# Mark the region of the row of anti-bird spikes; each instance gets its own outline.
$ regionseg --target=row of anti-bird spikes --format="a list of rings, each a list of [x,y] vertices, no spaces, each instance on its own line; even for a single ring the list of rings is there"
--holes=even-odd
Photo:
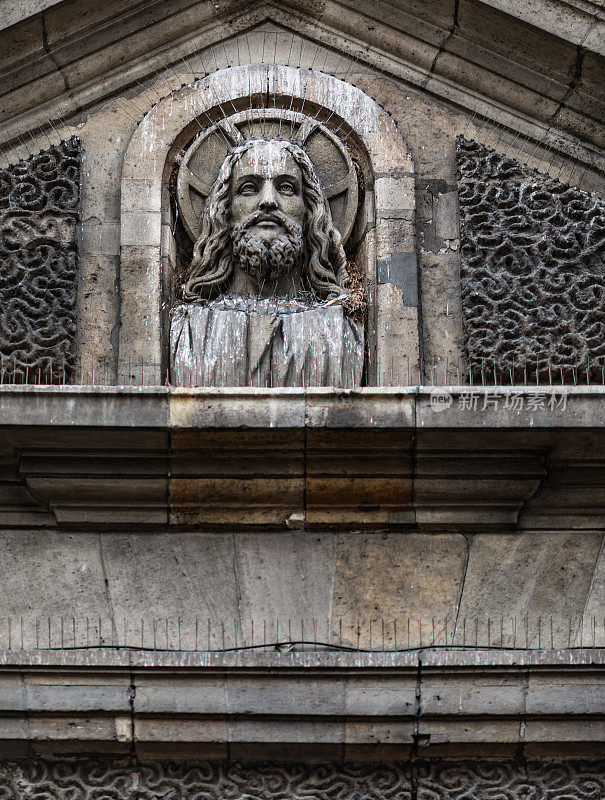
[[[471,366],[461,357],[456,361],[445,360],[437,364],[410,365],[408,357],[399,362],[389,359],[377,367],[372,376],[372,363],[368,365],[365,385],[392,386],[430,386],[509,387],[513,386],[550,387],[584,385],[605,386],[605,356],[578,364],[552,365],[539,361],[519,359],[503,366],[486,359]],[[169,368],[164,364],[131,360],[120,362],[85,360],[73,367],[62,361],[44,357],[34,364],[19,363],[13,357],[0,355],[0,386],[28,385],[45,386],[53,385],[114,386],[166,386],[177,385],[172,382]],[[220,375],[214,375],[201,363],[193,366],[191,372],[179,385],[192,388],[225,384]],[[279,388],[270,375],[261,381],[254,378],[246,385],[255,388]],[[311,371],[301,388],[322,385],[320,373],[316,375]],[[342,388],[355,388],[353,375],[349,381],[346,376]]]
[[[333,75],[346,82],[354,83],[367,94],[380,100],[382,83],[393,84],[406,93],[407,104],[402,114],[409,119],[422,106],[424,99],[418,88],[404,87],[398,79],[394,65],[388,69],[377,64],[365,63],[369,54],[352,43],[347,55],[324,44],[309,41],[296,34],[281,30],[261,30],[239,34],[227,43],[223,41],[198,52],[177,51],[170,62],[165,55],[158,56],[144,68],[130,70],[131,88],[122,95],[117,94],[110,102],[114,111],[132,126],[139,124],[147,112],[162,99],[185,86],[225,68],[252,64],[283,65],[302,70],[313,70]],[[460,129],[453,133],[471,137],[511,158],[531,160],[539,157],[538,168],[554,177],[590,190],[603,185],[596,170],[588,185],[583,184],[584,174],[595,169],[593,165],[559,152],[561,142],[554,124],[532,128],[525,135],[511,127],[510,116],[505,109],[496,108],[488,115],[479,111],[460,117]],[[33,155],[78,133],[79,117],[75,114],[67,120],[57,114],[31,129],[27,117],[7,121],[10,138],[0,150],[0,169]],[[249,108],[276,108],[280,99],[264,93],[256,97],[250,95]],[[218,97],[215,92],[215,109],[224,120],[236,110],[231,99]],[[197,122],[202,130],[213,123],[213,119],[208,115]],[[299,111],[305,112],[305,96],[297,99],[303,104]],[[444,155],[444,162],[450,159],[451,155]]]
[[[23,650],[92,649],[105,648],[192,652],[224,652],[240,650],[328,650],[370,652],[404,652],[425,649],[562,650],[605,648],[605,618],[594,616],[564,618],[552,616],[486,617],[458,617],[411,617],[360,619],[353,617],[327,619],[309,618],[276,618],[220,620],[190,616],[176,618],[160,617],[129,618],[123,617],[75,616],[11,617],[0,618],[0,650]]]

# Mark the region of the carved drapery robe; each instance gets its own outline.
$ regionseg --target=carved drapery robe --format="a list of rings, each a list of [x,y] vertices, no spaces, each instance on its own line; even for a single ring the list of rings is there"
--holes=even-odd
[[[361,384],[364,359],[364,335],[363,326],[347,317],[341,304],[336,303],[311,306],[297,301],[275,298],[224,297],[204,304],[179,305],[173,312],[170,331],[170,353],[172,382],[178,385],[214,386],[304,387],[323,386],[354,388]]]

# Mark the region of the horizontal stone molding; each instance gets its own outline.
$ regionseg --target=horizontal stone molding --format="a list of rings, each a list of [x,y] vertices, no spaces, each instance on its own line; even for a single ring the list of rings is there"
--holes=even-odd
[[[603,691],[604,652],[597,650],[556,653],[429,652],[393,654],[354,654],[321,652],[200,654],[92,651],[37,653],[0,652],[0,752],[21,755],[90,752],[134,753],[140,758],[156,755],[235,758],[284,756],[295,751],[301,759],[322,752],[324,758],[377,760],[464,755],[535,758],[603,756],[605,727]]]
[[[352,390],[328,388],[265,388],[243,387],[211,388],[156,386],[19,385],[0,385],[0,425],[17,427],[55,425],[68,427],[189,429],[212,428],[226,429],[233,428],[262,429],[314,427],[341,428],[359,427],[376,429],[389,428],[462,429],[599,428],[605,396],[605,387],[597,386],[455,386],[365,387]]]
[[[0,386],[0,440],[7,454],[0,490],[0,521],[7,526],[129,527],[168,526],[186,529],[431,529],[494,530],[503,529],[600,530],[605,507],[605,434],[601,425],[605,389],[594,386],[539,391],[526,388],[362,389],[354,391],[322,389],[205,389]]]

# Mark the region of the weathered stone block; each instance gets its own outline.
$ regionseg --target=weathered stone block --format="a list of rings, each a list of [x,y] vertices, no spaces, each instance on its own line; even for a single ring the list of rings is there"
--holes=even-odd
[[[388,258],[377,260],[377,278],[378,284],[392,284],[402,289],[405,305],[416,307],[418,303],[418,272],[415,253],[392,252]]]
[[[518,621],[518,644],[525,645],[526,634],[524,618],[530,616],[529,642],[538,643],[538,617],[543,616],[543,644],[550,643],[550,618],[553,617],[557,634],[561,620],[582,614],[595,568],[602,535],[582,533],[516,533],[474,538],[471,544],[465,582],[460,604],[460,618],[483,616],[499,619],[515,617]],[[461,632],[459,628],[455,640],[460,642]]]
[[[412,386],[417,380],[419,366],[418,359],[418,309],[406,304],[402,289],[390,283],[377,286],[377,316],[376,335],[377,383],[381,386]]]
[[[121,216],[120,229],[121,243],[123,247],[132,246],[141,247],[148,246],[152,247],[157,246],[161,239],[161,214],[147,210],[143,211],[135,211],[123,210]]]
[[[378,216],[397,218],[397,213],[406,210],[413,210],[415,206],[415,180],[413,175],[400,175],[395,170],[388,174],[381,174],[374,179],[375,204]],[[406,219],[407,215],[400,217]]]
[[[302,478],[283,479],[269,477],[243,479],[217,478],[200,478],[196,479],[174,478],[170,481],[171,509],[171,523],[176,524],[192,524],[196,522],[209,526],[255,525],[284,527],[287,519],[303,508],[304,482]]]
[[[346,534],[339,541],[335,571],[334,597],[332,609],[332,627],[338,631],[342,622],[343,638],[351,644],[361,643],[362,647],[370,647],[370,636],[375,647],[381,647],[383,634],[383,621],[389,622],[396,618],[415,618],[409,632],[413,643],[420,639],[419,616],[425,617],[425,637],[430,634],[430,618],[434,617],[440,620],[453,613],[457,603],[466,557],[466,541],[460,534],[424,535],[396,533],[385,537],[368,534]],[[398,632],[400,642],[407,643],[408,628]],[[393,641],[394,633],[391,625],[388,631],[388,641]],[[371,619],[374,623],[372,631],[368,624]],[[357,631],[360,619],[364,625]]]
[[[395,252],[415,252],[415,234],[413,224],[413,212],[404,210],[399,218],[383,218],[378,221],[376,227],[376,256],[378,260],[387,259]]]
[[[302,389],[292,388],[284,388],[271,390],[251,388],[213,389],[199,389],[175,388],[170,395],[170,424],[173,429],[198,428],[215,428],[242,427],[242,418],[246,420],[245,427],[252,429],[257,427],[280,428],[298,428],[304,426],[305,414],[305,397]],[[257,401],[259,396],[263,397],[262,407]]]
[[[438,195],[436,208],[435,221],[435,230],[436,236],[445,240],[456,240],[459,236],[458,191],[450,191]]]
[[[378,392],[368,387],[349,392],[334,392],[329,389],[315,388],[308,389],[305,394],[305,422],[307,427],[319,429],[324,428],[331,429],[347,428],[378,429],[390,427],[406,428],[413,424],[415,399],[413,393],[404,389],[382,390]]]
[[[322,630],[332,601],[335,543],[333,534],[298,531],[270,533],[253,533],[237,536],[235,540],[235,567],[238,577],[239,595],[239,612],[243,636],[249,644],[256,644],[265,639],[272,641],[309,638],[312,634],[311,620],[321,621]],[[306,631],[301,626],[301,620],[307,620]]]
[[[135,209],[139,212],[157,212],[161,198],[161,186],[150,179],[135,179],[124,183],[121,196],[121,202],[123,210]],[[142,244],[142,242],[136,242],[135,243]]]

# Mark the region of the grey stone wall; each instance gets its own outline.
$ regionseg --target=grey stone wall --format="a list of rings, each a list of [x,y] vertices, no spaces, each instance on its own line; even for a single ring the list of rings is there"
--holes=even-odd
[[[91,661],[84,636],[105,646],[124,633],[142,635],[144,647],[174,649],[182,632],[191,638],[210,620],[210,647],[219,648],[280,638],[295,619],[294,634],[312,640],[328,627],[353,648],[380,648],[383,620],[415,619],[405,646],[424,646],[420,625],[450,645],[472,647],[479,622],[481,640],[522,646],[563,642],[563,656],[572,661],[592,630],[581,622],[602,615],[605,574],[601,466],[596,434],[601,412],[571,406],[567,417],[538,410],[461,409],[455,396],[450,410],[435,416],[427,397],[408,405],[401,390],[392,418],[414,417],[409,431],[373,430],[386,397],[355,405],[355,397],[241,398],[235,410],[228,398],[181,393],[163,405],[141,391],[105,393],[107,402],[81,402],[66,390],[55,405],[53,392],[3,397],[0,610],[3,642],[22,659],[32,650],[33,676],[5,669],[8,723],[2,748],[21,737],[24,753],[49,752],[82,739],[134,753],[134,679],[128,664],[120,678],[125,703],[103,733],[103,711],[111,697],[87,662],[77,680],[43,663],[31,637],[48,635],[59,664],[71,642],[80,661]],[[84,369],[130,358],[127,349],[119,354],[120,316],[128,317],[128,301],[147,295],[145,242],[171,233],[150,199],[151,186],[143,180],[132,197],[119,197],[125,151],[148,111],[185,84],[235,64],[274,62],[334,75],[373,97],[404,137],[414,163],[416,221],[413,229],[411,181],[395,185],[390,202],[380,207],[387,231],[408,232],[394,264],[388,235],[374,255],[369,234],[363,241],[380,263],[385,343],[391,320],[416,335],[416,317],[401,315],[406,290],[420,314],[425,378],[464,362],[455,143],[459,134],[491,146],[547,174],[557,171],[581,186],[596,185],[597,144],[602,130],[592,103],[601,81],[597,56],[587,51],[596,17],[574,32],[573,46],[515,21],[502,27],[502,15],[472,0],[393,13],[393,7],[347,2],[261,4],[181,2],[132,6],[110,0],[108,4],[63,5],[4,34],[7,123],[0,128],[6,163],[17,163],[39,147],[20,135],[20,124],[58,141],[76,131],[86,150],[82,171],[77,357]],[[595,800],[604,794],[602,765],[444,762],[380,768],[175,765],[95,760],[2,764],[0,790],[6,798],[43,795],[64,799],[136,798],[250,795],[269,800],[281,786],[285,795],[375,797],[379,800],[501,800]],[[445,717],[463,753],[474,753],[486,739],[521,755],[530,690],[527,667],[513,697],[517,709],[509,715],[510,677],[488,690],[485,707],[500,709],[506,730],[480,714],[470,682],[454,685],[428,729],[441,758]],[[532,734],[543,755],[555,741],[576,754],[585,735],[585,757],[596,756],[602,736],[586,687],[567,673],[569,694],[536,682],[538,719]],[[396,724],[359,733],[352,713],[346,735],[363,742],[370,761],[387,738],[400,756],[402,740],[419,749],[421,684],[414,671],[404,693],[410,709],[404,737]],[[315,745],[330,726],[303,726],[296,676],[274,703],[289,699],[296,734]],[[147,738],[161,751],[182,733],[181,720],[167,719],[163,729],[147,715]],[[358,708],[378,709],[376,685],[347,682]],[[86,708],[72,720],[65,711],[72,687]],[[401,717],[401,689],[383,701],[393,717]],[[145,136],[136,159],[158,166]],[[419,264],[419,292],[411,291],[410,268],[415,253]],[[163,700],[153,687],[137,698],[145,718],[148,698]],[[217,743],[216,728],[197,717],[202,735]],[[132,296],[119,298],[127,270],[132,270]],[[128,241],[130,261],[120,267],[120,236]],[[567,724],[580,705],[584,732]],[[333,683],[313,702],[327,710]],[[230,706],[219,721],[226,730],[237,716]],[[586,429],[564,434],[565,426],[582,417]],[[266,669],[257,701],[274,686]],[[237,429],[235,437],[215,428],[227,420]],[[401,150],[381,153],[389,169]],[[383,289],[392,268],[398,291]],[[170,664],[162,672],[170,684],[178,682]],[[352,434],[344,444],[329,423]],[[272,732],[272,721],[264,727],[263,751]],[[142,214],[125,217],[135,199]],[[373,233],[369,214],[359,235]],[[387,645],[395,644],[393,627],[386,628]],[[169,442],[168,418],[179,430]],[[427,688],[439,705],[442,689]],[[241,709],[249,702],[235,686]],[[193,686],[196,703],[207,698]],[[563,696],[568,706],[549,705]],[[487,656],[471,649],[470,660]]]
[[[78,116],[77,132],[85,147],[86,161],[82,176],[82,226],[78,296],[79,325],[76,355],[86,371],[112,363],[118,357],[119,319],[119,299],[120,175],[126,148],[138,123],[151,106],[174,90],[213,69],[263,58],[263,42],[272,62],[319,68],[367,91],[395,121],[412,154],[416,176],[417,242],[407,242],[406,252],[417,250],[419,261],[419,307],[422,335],[422,354],[426,378],[464,363],[457,208],[455,202],[456,178],[455,138],[460,134],[488,144],[497,142],[509,154],[520,153],[519,159],[548,174],[552,155],[549,149],[510,134],[441,99],[360,64],[319,44],[279,32],[273,24],[265,24],[249,35],[231,39],[213,48],[203,47],[183,60],[174,52],[175,63],[158,73],[142,73],[138,83],[129,89],[120,90],[110,99],[99,98]],[[389,322],[402,312],[400,299],[384,296],[384,335],[388,335]],[[146,237],[147,229],[142,221],[132,229],[133,241]],[[132,244],[133,269],[145,269],[140,263],[141,248]],[[562,156],[555,169],[568,173],[575,167]],[[575,179],[594,180],[593,172],[575,168]],[[404,285],[408,279],[406,261],[398,266]],[[12,153],[23,153],[23,147],[17,143]],[[130,354],[124,351],[120,360],[127,362]],[[169,47],[165,54],[166,64],[171,59]],[[140,186],[144,205],[146,187]],[[383,372],[390,373],[392,366],[388,363]]]
[[[122,532],[100,533],[19,530],[0,532],[0,543],[5,554],[0,574],[3,591],[0,601],[0,645],[35,647],[79,646],[118,643],[164,649],[214,649],[239,644],[255,645],[289,636],[297,640],[318,640],[376,649],[430,644],[435,637],[441,643],[531,646],[563,647],[594,643],[593,614],[597,620],[596,644],[603,643],[602,597],[605,566],[602,531],[518,533],[387,533],[276,532],[226,533]]]

